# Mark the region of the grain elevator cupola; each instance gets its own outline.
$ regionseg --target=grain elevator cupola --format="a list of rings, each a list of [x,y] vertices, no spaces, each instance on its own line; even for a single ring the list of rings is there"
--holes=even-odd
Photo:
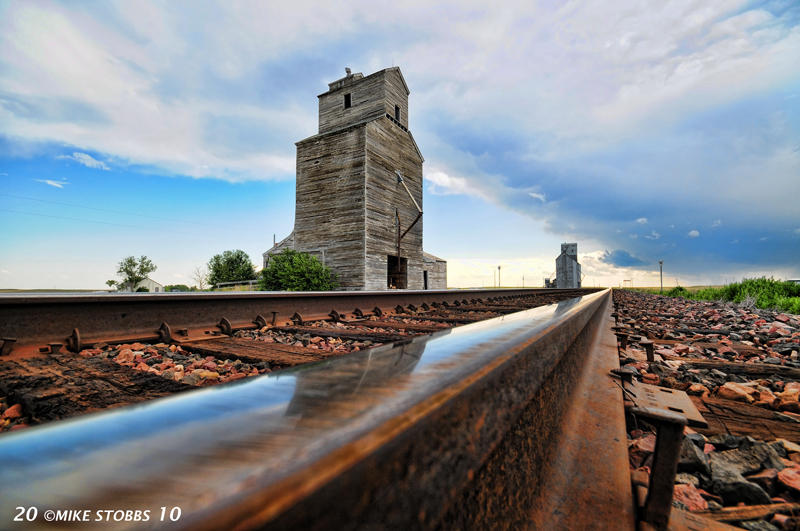
[[[296,182],[296,207],[294,231],[285,239],[264,253],[264,266],[268,265],[270,256],[286,248],[310,253],[334,271],[342,288],[351,290],[414,289],[446,288],[446,262],[422,251],[422,155],[409,129],[408,97],[410,93],[399,67],[391,67],[367,76],[347,70],[345,76],[328,84],[328,91],[319,95],[319,128],[317,134],[297,143]]]

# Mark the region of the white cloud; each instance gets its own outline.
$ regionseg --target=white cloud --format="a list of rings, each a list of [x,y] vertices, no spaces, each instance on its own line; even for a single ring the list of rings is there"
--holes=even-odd
[[[49,179],[33,179],[37,182],[40,182],[56,188],[63,189],[65,184],[69,184],[67,180],[56,181]]]
[[[636,223],[641,224],[646,224],[648,223],[648,219],[645,217],[641,217],[636,220]]]
[[[651,240],[655,240],[660,239],[661,235],[657,232],[654,229],[649,235],[645,235],[644,238]]]
[[[722,225],[722,221],[719,219],[715,219],[717,220],[714,220],[711,226],[714,228],[718,227]]]
[[[528,192],[529,196],[540,201],[544,203],[546,201],[546,197],[544,193]]]
[[[99,169],[108,171],[110,168],[103,162],[94,158],[88,154],[79,152],[75,152],[71,155],[62,155],[55,158],[72,160],[80,164],[90,168]]]
[[[430,5],[413,2],[392,7],[391,16],[366,0],[342,8],[310,2],[251,4],[208,3],[188,10],[175,3],[72,9],[69,4],[11,4],[0,23],[0,90],[39,113],[17,113],[12,105],[0,109],[5,131],[25,140],[61,142],[112,156],[119,160],[192,175],[240,179],[291,178],[294,155],[292,143],[317,129],[314,97],[333,76],[320,70],[316,87],[290,85],[303,63],[291,56],[317,56],[357,37],[362,27],[388,37],[377,41],[351,65],[367,73],[393,62],[402,66],[414,92],[413,127],[424,126],[424,117],[435,114],[458,125],[484,124],[538,140],[528,149],[531,159],[544,160],[596,150],[636,134],[636,127],[654,116],[676,118],[707,103],[718,104],[720,94],[732,100],[794,75],[800,33],[761,9],[743,10],[740,0],[730,0],[699,7],[688,0],[652,5],[621,5],[611,8],[601,0],[549,7],[520,2],[511,10],[490,10],[477,0],[467,0],[447,9],[448,25],[429,15]],[[225,146],[212,140],[216,118],[251,120],[240,129],[245,137],[274,136],[257,149],[253,140],[228,138]],[[48,111],[42,103],[71,104],[75,117]],[[216,30],[211,34],[202,30],[212,21]],[[287,85],[294,94],[284,98]]]
[[[688,237],[692,238],[696,238],[700,236],[700,232],[698,230],[694,229],[690,231],[689,231],[687,235]]]
[[[443,171],[431,171],[424,176],[428,183],[428,191],[435,195],[450,195],[455,194],[472,196],[488,200],[491,197],[485,191],[478,188],[472,181],[460,176],[453,176]]]

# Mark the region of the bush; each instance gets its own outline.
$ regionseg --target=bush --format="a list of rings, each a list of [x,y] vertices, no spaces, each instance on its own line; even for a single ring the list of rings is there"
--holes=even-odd
[[[333,273],[316,258],[308,254],[285,248],[280,254],[273,255],[270,259],[268,267],[262,270],[258,289],[274,291],[327,291],[337,288],[338,284]]]
[[[256,278],[256,273],[248,255],[242,250],[229,250],[213,256],[208,263],[208,282],[213,286],[223,282],[234,282],[252,280]]]
[[[188,286],[183,284],[178,284],[176,285],[167,285],[164,287],[164,291],[167,292],[188,292],[193,290]]]
[[[689,291],[685,288],[680,286],[676,286],[678,287],[673,288],[666,292],[665,296],[674,297],[689,297]]]

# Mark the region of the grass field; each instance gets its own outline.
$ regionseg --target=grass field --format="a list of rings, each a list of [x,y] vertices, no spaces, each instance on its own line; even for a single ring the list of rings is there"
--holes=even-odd
[[[754,306],[765,309],[776,309],[795,314],[800,314],[800,284],[782,281],[771,278],[761,277],[762,278],[744,279],[740,282],[733,283],[723,286],[714,286],[676,287],[664,291],[663,295],[673,297],[681,297],[696,300],[719,300]],[[659,294],[659,288],[631,288],[637,291]]]

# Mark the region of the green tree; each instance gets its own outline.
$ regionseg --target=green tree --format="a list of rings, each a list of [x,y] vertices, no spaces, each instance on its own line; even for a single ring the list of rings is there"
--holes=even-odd
[[[262,270],[259,282],[259,288],[263,290],[312,291],[325,291],[335,289],[338,284],[332,272],[316,258],[308,254],[285,248],[280,254],[273,255],[270,259],[268,267]]]
[[[164,291],[167,292],[188,292],[192,290],[189,286],[182,284],[177,284],[175,285],[168,285],[164,286]]]
[[[150,273],[154,272],[157,268],[148,257],[142,255],[138,260],[133,256],[128,256],[119,262],[117,274],[122,279],[116,284],[121,289],[134,290],[139,282],[145,280]]]
[[[208,263],[208,282],[213,286],[223,282],[233,282],[251,280],[256,279],[256,274],[255,269],[247,253],[241,250],[229,250],[212,257]]]

